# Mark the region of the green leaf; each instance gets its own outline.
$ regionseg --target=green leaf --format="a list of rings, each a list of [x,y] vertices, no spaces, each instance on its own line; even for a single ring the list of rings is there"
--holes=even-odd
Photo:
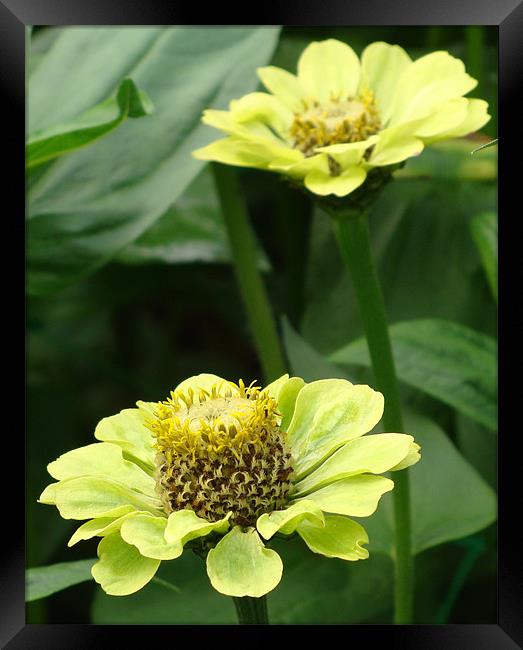
[[[476,421],[492,429],[496,429],[496,344],[492,338],[461,325],[441,320],[424,319],[393,324],[390,331],[397,373],[400,380],[444,402]],[[342,365],[371,365],[365,339],[359,339],[328,356],[330,361]]]
[[[471,220],[470,225],[472,236],[478,250],[488,281],[496,302],[498,298],[497,285],[497,263],[498,259],[497,249],[498,245],[497,216],[495,212],[488,212],[477,215]]]
[[[29,79],[29,131],[46,128],[54,123],[67,122],[106,97],[122,77],[131,77],[151,98],[156,110],[147,120],[133,120],[90,146],[52,162],[31,186],[28,199],[28,291],[33,294],[44,294],[56,291],[92,273],[137,239],[161,217],[178,198],[203,167],[203,162],[192,158],[191,152],[215,139],[215,133],[199,121],[205,108],[227,108],[229,101],[257,87],[256,67],[265,64],[271,56],[279,34],[279,28],[210,27],[182,27],[64,28]]]
[[[89,144],[113,130],[127,118],[136,118],[151,114],[153,110],[152,104],[145,92],[139,90],[131,79],[123,79],[116,92],[104,101],[80,115],[70,122],[56,125],[34,133],[30,134],[26,148],[26,165],[30,168]]]
[[[33,601],[45,597],[79,583],[92,580],[91,569],[97,559],[84,560],[54,564],[47,566],[26,569],[26,602]]]
[[[133,265],[154,263],[177,264],[196,262],[229,262],[231,258],[230,248],[224,221],[210,170],[207,166],[197,176],[174,204],[140,237],[124,249],[116,258],[118,262]],[[263,250],[259,245],[258,250],[258,265],[261,270],[267,271],[271,267]]]
[[[428,418],[410,411],[405,411],[406,429],[421,446],[421,461],[409,470],[410,479],[412,535],[413,552],[417,553],[442,543],[468,536],[490,525],[496,518],[496,495],[471,465],[464,459],[441,429]],[[389,494],[383,497],[376,513],[370,518],[361,520],[369,535],[369,552],[381,552],[392,555],[394,546],[393,495]]]

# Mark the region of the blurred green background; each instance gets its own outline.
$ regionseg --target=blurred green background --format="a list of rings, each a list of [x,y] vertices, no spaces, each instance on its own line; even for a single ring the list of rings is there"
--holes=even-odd
[[[126,75],[151,97],[155,112],[123,122],[89,146],[32,167],[28,175],[27,312],[27,567],[96,557],[96,539],[68,549],[66,544],[76,525],[35,500],[50,480],[45,467],[61,453],[92,442],[95,425],[102,418],[141,401],[162,400],[184,377],[203,372],[249,381],[262,378],[230,260],[227,237],[209,168],[190,158],[190,151],[218,136],[198,122],[203,107],[226,108],[229,100],[258,88],[254,68],[270,63],[294,71],[299,54],[311,40],[333,37],[349,43],[359,55],[366,44],[378,40],[401,44],[414,59],[437,48],[462,58],[479,84],[470,95],[488,100],[492,119],[478,135],[433,147],[408,163],[377,201],[369,222],[390,322],[425,319],[451,321],[474,331],[475,358],[457,357],[456,368],[477,368],[466,381],[468,410],[403,378],[402,388],[412,434],[423,439],[425,469],[420,469],[419,520],[423,519],[416,565],[415,622],[492,623],[496,621],[496,538],[493,490],[496,486],[496,437],[492,421],[494,388],[493,341],[496,335],[496,305],[485,267],[485,229],[496,238],[496,146],[470,154],[472,149],[496,137],[497,33],[492,27],[267,28],[32,28],[28,76],[29,133],[68,122],[108,97]],[[290,370],[308,380],[338,375],[373,384],[364,361],[332,362],[338,350],[363,334],[356,304],[325,215],[314,209],[308,197],[293,190],[278,175],[243,169],[238,172],[259,244],[259,263],[284,340]],[[279,544],[285,567],[282,584],[267,598],[272,622],[383,623],[392,619],[392,561],[385,541],[366,562],[350,563],[315,556],[295,540]],[[159,575],[180,587],[178,595],[152,584],[130,598],[109,598],[91,581],[28,604],[28,622],[167,623],[235,622],[233,602],[211,590],[200,559],[186,552],[180,560],[162,563]],[[363,522],[378,539],[390,504],[384,497],[379,514]],[[444,365],[446,347],[439,340],[426,338]]]

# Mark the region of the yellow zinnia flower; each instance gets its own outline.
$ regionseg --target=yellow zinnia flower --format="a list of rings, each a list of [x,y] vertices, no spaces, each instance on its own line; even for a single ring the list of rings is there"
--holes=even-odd
[[[425,145],[441,139],[463,136],[479,129],[490,119],[487,101],[462,97],[477,85],[477,81],[467,74],[463,62],[444,51],[433,52],[413,61],[401,47],[377,41],[364,49],[360,60],[351,47],[340,41],[331,39],[309,44],[299,58],[297,76],[274,66],[258,68],[258,75],[269,93],[255,92],[231,102],[229,111],[205,110],[202,122],[224,131],[228,136],[194,152],[194,157],[234,165],[260,168],[284,174],[304,184],[313,194],[345,196],[361,186],[373,169],[390,167],[420,153]]]
[[[392,481],[377,474],[406,467],[419,460],[419,447],[410,435],[392,433],[363,436],[379,422],[383,411],[383,396],[369,387],[337,378],[305,383],[302,379],[285,375],[264,389],[230,382],[212,374],[201,374],[181,382],[167,400],[159,403],[138,402],[137,407],[101,420],[94,434],[100,442],[68,452],[49,465],[48,472],[58,481],[45,488],[39,502],[56,505],[64,519],[90,520],[79,527],[69,541],[69,546],[95,536],[102,537],[92,575],[109,595],[126,595],[138,591],[153,578],[162,560],[178,558],[186,545],[206,559],[207,572],[214,588],[225,595],[260,597],[275,588],[281,579],[283,566],[279,555],[261,540],[297,533],[314,553],[350,560],[367,559],[367,533],[361,525],[348,517],[367,517],[374,512],[381,496],[395,487]]]

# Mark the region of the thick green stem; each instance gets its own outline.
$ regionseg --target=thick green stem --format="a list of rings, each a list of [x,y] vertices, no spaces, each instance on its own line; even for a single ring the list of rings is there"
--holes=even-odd
[[[239,624],[268,624],[268,617],[266,597],[264,596],[258,598],[250,597],[232,597],[236,608]]]
[[[383,393],[385,401],[383,420],[386,431],[393,432],[400,432],[404,431],[398,385],[394,365],[383,297],[371,253],[367,217],[365,213],[358,213],[339,219],[333,218],[333,225],[342,256],[351,274],[360,310],[377,387]],[[408,469],[396,472],[394,477],[395,487],[394,491],[395,545],[395,623],[410,623],[412,617],[413,563],[411,548],[410,503]]]
[[[267,295],[257,264],[257,250],[254,236],[249,221],[246,206],[240,190],[234,170],[224,165],[213,164],[214,176],[228,233],[234,264],[235,271],[263,372],[265,380],[269,382],[285,373],[285,363],[275,323]]]

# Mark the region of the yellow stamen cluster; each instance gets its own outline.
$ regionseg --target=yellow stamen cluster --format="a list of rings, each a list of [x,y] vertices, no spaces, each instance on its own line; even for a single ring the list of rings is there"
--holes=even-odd
[[[290,130],[291,135],[294,139],[294,147],[300,150],[306,157],[314,155],[317,148],[334,144],[363,141],[380,130],[381,126],[379,113],[375,103],[372,91],[366,90],[353,98],[333,98],[328,102],[321,104],[317,102],[305,106],[304,112],[296,114]]]
[[[211,521],[216,521],[232,511],[231,522],[244,526],[252,525],[260,514],[283,507],[290,487],[289,479],[292,472],[291,457],[285,445],[285,434],[280,428],[276,402],[269,394],[252,385],[246,386],[241,380],[237,385],[229,382],[204,390],[173,391],[169,399],[157,405],[154,420],[148,424],[156,439],[157,488],[167,513],[186,508]]]

